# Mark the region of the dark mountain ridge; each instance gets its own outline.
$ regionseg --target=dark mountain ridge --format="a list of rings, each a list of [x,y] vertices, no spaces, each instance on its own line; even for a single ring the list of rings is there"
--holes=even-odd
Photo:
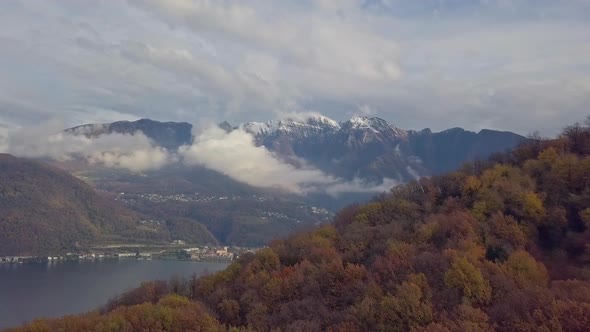
[[[526,138],[514,133],[506,131],[499,131],[484,129],[476,133],[459,128],[455,128],[436,133],[423,130],[419,132],[411,131],[408,144],[412,150],[434,174],[441,174],[456,169],[464,162],[475,160],[477,159],[484,160],[495,153],[504,152],[516,146],[526,140]]]
[[[148,119],[141,119],[136,121],[121,121],[103,124],[87,124],[67,129],[66,132],[74,134],[82,134],[88,137],[96,137],[105,134],[111,134],[113,133],[134,135],[136,132],[140,132],[150,139],[157,145],[170,150],[175,150],[180,146],[192,143],[192,124],[184,122],[161,122]]]

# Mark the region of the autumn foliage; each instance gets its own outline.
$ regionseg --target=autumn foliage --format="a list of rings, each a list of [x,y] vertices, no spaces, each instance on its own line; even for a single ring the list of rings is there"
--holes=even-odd
[[[590,135],[589,127],[576,125],[556,140],[533,140],[511,153],[495,156],[490,161],[473,163],[445,176],[424,179],[399,187],[367,204],[349,207],[341,211],[332,224],[276,241],[257,253],[245,255],[222,272],[198,279],[184,280],[149,285],[124,295],[102,312],[52,321],[36,321],[21,330],[42,332],[44,328],[80,331],[92,325],[101,327],[89,330],[105,331],[107,325],[123,331],[138,330],[137,326],[149,326],[154,331],[175,331],[181,327],[189,330],[326,331],[587,331],[590,327]],[[168,293],[180,294],[166,297]]]

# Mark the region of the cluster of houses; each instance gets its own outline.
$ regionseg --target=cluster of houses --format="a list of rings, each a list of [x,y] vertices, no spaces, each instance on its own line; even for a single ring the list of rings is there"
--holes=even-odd
[[[4,256],[0,257],[0,263],[23,263],[28,262],[34,259],[36,257],[32,256]]]
[[[126,203],[136,203],[139,201],[148,201],[162,203],[172,201],[180,202],[207,203],[215,201],[221,201],[230,200],[235,201],[247,199],[253,199],[262,202],[267,201],[266,197],[256,195],[242,196],[238,195],[224,196],[208,196],[197,193],[191,194],[172,194],[166,195],[151,193],[133,193],[117,192],[115,198],[117,200]]]
[[[310,210],[313,214],[329,216],[332,214],[331,212],[324,208],[323,208],[312,206],[311,205]]]
[[[236,257],[236,253],[228,251],[228,247],[212,247],[207,246],[203,247],[187,248],[182,250],[183,254],[188,259],[198,261],[204,260],[205,261],[231,261]]]
[[[55,262],[77,260],[91,260],[109,258],[152,258],[150,253],[135,253],[79,253],[67,253],[66,255],[52,256],[0,256],[0,263],[8,263],[12,264],[48,262]]]
[[[127,203],[135,203],[140,200],[144,200],[161,203],[170,201],[185,202],[206,203],[218,200],[238,200],[243,197],[237,196],[202,196],[198,193],[192,194],[181,194],[163,195],[151,193],[140,194],[128,193],[121,192],[117,193],[115,199],[122,202]]]

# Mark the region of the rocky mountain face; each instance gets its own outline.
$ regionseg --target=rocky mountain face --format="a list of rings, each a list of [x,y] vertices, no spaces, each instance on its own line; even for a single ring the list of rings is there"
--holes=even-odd
[[[291,120],[271,121],[263,123],[252,122],[243,124],[233,128],[247,131],[255,137],[257,144],[262,145],[287,160],[295,161],[303,159],[328,173],[347,178],[357,177],[377,180],[385,177],[405,181],[419,177],[443,173],[457,168],[465,162],[481,158],[486,158],[492,154],[513,148],[524,140],[522,136],[509,132],[486,130],[476,133],[457,128],[435,133],[427,129],[420,131],[400,129],[384,120],[376,117],[355,117],[339,123],[323,116],[318,116],[302,121]]]

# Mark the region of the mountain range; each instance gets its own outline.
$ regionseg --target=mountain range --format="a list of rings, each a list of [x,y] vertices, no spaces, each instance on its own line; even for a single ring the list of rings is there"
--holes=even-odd
[[[3,154],[0,158],[0,254],[32,254],[64,251],[80,245],[109,241],[168,241],[172,239],[182,239],[192,243],[220,243],[253,246],[263,245],[275,237],[331,220],[334,211],[349,203],[366,200],[376,192],[344,193],[337,197],[319,193],[301,195],[244,184],[218,171],[195,165],[172,164],[161,169],[137,173],[74,161],[52,161],[51,165]],[[512,148],[526,139],[515,133],[486,130],[476,133],[457,128],[435,133],[427,129],[418,131],[400,129],[380,118],[355,117],[339,123],[321,115],[302,119],[244,123],[234,127],[225,121],[218,126],[229,133],[238,130],[250,133],[256,146],[264,147],[281,160],[296,166],[313,166],[336,178],[379,182],[387,178],[402,182],[455,169],[463,163]],[[124,121],[105,124],[90,124],[67,129],[67,133],[93,138],[114,133],[134,135],[138,131],[148,137],[154,145],[174,153],[194,141],[192,124],[182,122],[162,122],[143,119],[134,122]],[[145,224],[141,220],[158,220],[158,224]]]
[[[434,133],[429,129],[418,131],[401,129],[381,118],[357,116],[339,123],[324,116],[309,117],[302,121],[289,120],[271,121],[264,123],[253,122],[242,124],[233,128],[245,130],[255,136],[257,143],[289,160],[303,159],[330,174],[350,179],[356,177],[378,180],[385,177],[403,182],[425,176],[440,174],[457,168],[463,163],[477,159],[485,159],[494,153],[509,150],[525,140],[523,136],[511,132],[484,130],[476,133],[459,128],[454,128],[440,132]]]
[[[359,178],[377,181],[387,178],[402,182],[425,176],[435,175],[454,170],[466,162],[478,159],[485,159],[494,153],[503,152],[513,148],[527,138],[511,132],[484,129],[476,133],[460,128],[454,128],[435,133],[428,129],[418,131],[401,129],[381,118],[357,116],[345,121],[337,122],[327,117],[318,115],[300,119],[273,120],[265,122],[249,122],[233,126],[227,122],[220,123],[219,127],[227,131],[242,130],[251,134],[258,146],[263,146],[285,161],[298,166],[304,163],[308,163],[331,175],[347,179]],[[176,150],[181,146],[190,144],[192,139],[192,125],[185,122],[160,122],[147,119],[143,119],[133,122],[123,121],[106,124],[89,124],[68,129],[67,132],[86,135],[92,137],[111,133],[132,134],[136,132],[142,132],[158,146],[171,150]]]

